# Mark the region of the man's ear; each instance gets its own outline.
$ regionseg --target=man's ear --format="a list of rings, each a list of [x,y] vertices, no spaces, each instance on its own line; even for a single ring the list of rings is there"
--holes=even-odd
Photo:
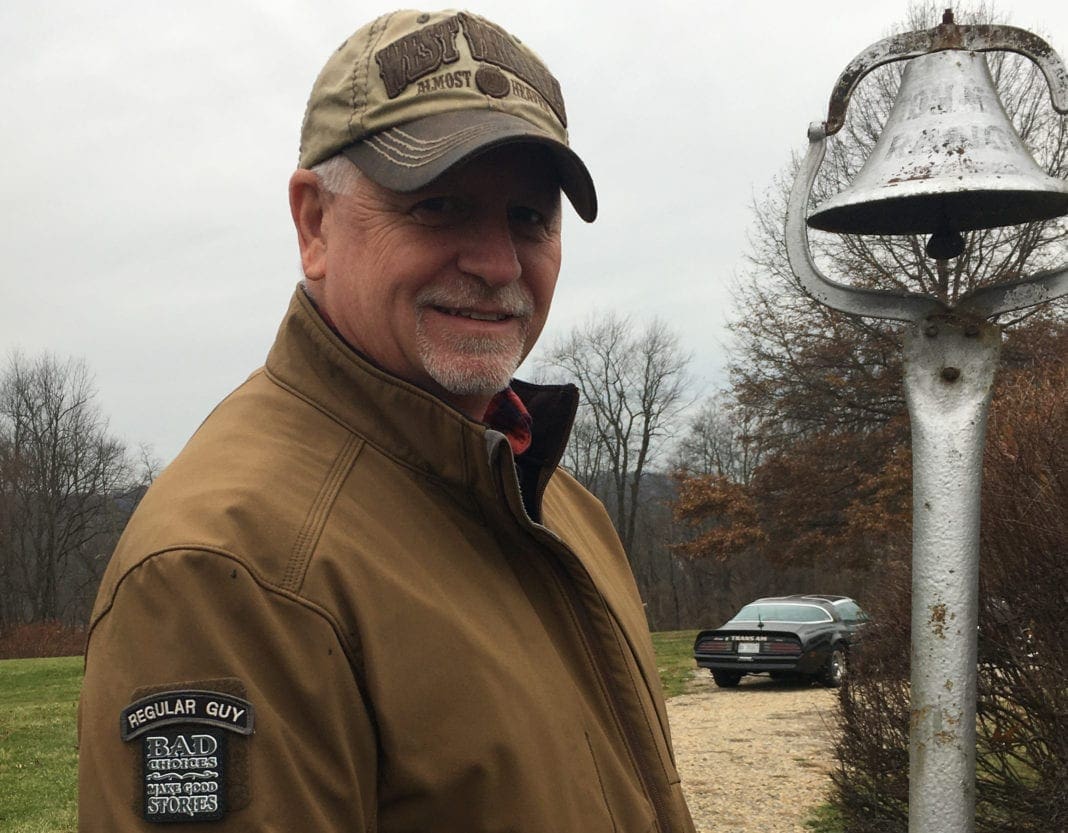
[[[291,212],[297,233],[303,271],[306,278],[311,281],[321,280],[326,275],[326,241],[324,223],[325,200],[329,197],[322,189],[318,178],[312,171],[305,169],[298,169],[292,176],[289,183],[289,197]]]

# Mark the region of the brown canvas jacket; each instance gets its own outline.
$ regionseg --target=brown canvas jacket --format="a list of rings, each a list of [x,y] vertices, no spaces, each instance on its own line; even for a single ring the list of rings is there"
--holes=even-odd
[[[574,389],[516,385],[534,418],[534,441],[518,471],[504,437],[358,358],[330,331],[298,290],[264,367],[219,405],[145,496],[108,566],[93,613],[79,717],[80,830],[114,833],[161,829],[143,819],[149,794],[154,813],[217,812],[222,820],[170,823],[166,830],[181,830],[597,833],[692,832],[676,773],[654,655],[640,599],[613,527],[599,502],[556,466],[575,407]],[[252,725],[183,724],[184,715],[212,705],[236,718],[247,702]],[[123,727],[143,734],[123,740]]]

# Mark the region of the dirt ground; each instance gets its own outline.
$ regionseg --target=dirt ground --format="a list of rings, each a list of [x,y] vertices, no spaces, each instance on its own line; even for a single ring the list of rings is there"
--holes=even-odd
[[[745,677],[737,689],[718,689],[706,670],[695,671],[693,692],[672,698],[667,703],[679,771],[698,833],[806,833],[803,824],[811,808],[824,802],[833,761],[831,746],[837,710],[836,691],[820,687],[786,684],[763,677]]]

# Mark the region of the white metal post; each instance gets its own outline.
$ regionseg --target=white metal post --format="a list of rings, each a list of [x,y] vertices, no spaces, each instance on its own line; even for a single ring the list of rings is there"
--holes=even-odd
[[[909,833],[972,833],[975,829],[975,776],[980,490],[986,425],[1000,345],[1000,328],[985,321],[948,314],[930,317],[912,325],[905,337],[905,388],[912,428],[913,468],[913,528]]]

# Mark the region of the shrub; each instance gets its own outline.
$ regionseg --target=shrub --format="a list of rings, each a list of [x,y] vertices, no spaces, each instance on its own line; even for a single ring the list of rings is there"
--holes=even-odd
[[[67,625],[55,620],[39,622],[17,625],[0,631],[0,659],[73,656],[83,654],[87,637],[86,628]]]

